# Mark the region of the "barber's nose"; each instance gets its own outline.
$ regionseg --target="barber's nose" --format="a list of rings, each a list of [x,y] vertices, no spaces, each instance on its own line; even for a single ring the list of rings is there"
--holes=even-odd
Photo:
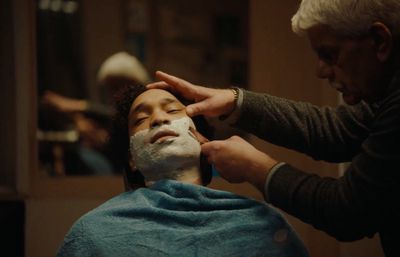
[[[150,126],[152,128],[159,127],[157,126],[167,125],[171,123],[171,121],[167,114],[159,112],[159,113],[154,114],[151,121]]]
[[[318,61],[316,69],[316,75],[318,78],[325,79],[333,77],[333,69],[331,65],[322,60],[318,60]]]

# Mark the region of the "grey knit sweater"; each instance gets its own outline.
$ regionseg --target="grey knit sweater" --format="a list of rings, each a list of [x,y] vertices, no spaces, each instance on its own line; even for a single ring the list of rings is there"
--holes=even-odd
[[[305,153],[315,159],[331,162],[340,162],[351,161],[351,165],[340,179],[324,178],[301,171],[289,165],[284,165],[275,172],[269,183],[267,194],[270,202],[276,206],[342,241],[351,241],[380,233],[383,248],[387,257],[400,256],[400,248],[395,245],[398,237],[400,214],[399,208],[400,182],[400,79],[399,71],[391,83],[386,98],[378,104],[370,106],[364,103],[351,107],[343,105],[335,108],[314,106],[308,103],[296,102],[268,95],[244,91],[241,115],[236,125],[240,128],[272,143]]]

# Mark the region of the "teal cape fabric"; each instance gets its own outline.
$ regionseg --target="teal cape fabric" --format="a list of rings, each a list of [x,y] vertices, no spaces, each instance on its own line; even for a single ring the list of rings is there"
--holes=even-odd
[[[130,256],[240,256],[299,257],[308,256],[306,249],[301,241],[283,217],[272,207],[260,202],[242,197],[228,192],[210,189],[206,187],[168,180],[158,182],[149,188],[143,188],[118,195],[80,218],[71,228],[58,252],[57,256],[61,257],[68,256],[113,256],[117,257]]]

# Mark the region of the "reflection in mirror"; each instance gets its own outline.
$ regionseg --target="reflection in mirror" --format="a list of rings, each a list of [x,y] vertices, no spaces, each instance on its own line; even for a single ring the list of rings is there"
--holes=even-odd
[[[162,70],[199,84],[225,86],[237,85],[242,87],[247,84],[247,51],[248,1],[210,0],[194,1],[172,0],[84,0],[37,0],[37,49],[38,93],[39,104],[38,113],[39,170],[42,176],[91,175],[112,175],[121,173],[121,167],[114,160],[113,154],[108,150],[107,139],[109,134],[113,110],[111,106],[112,95],[125,84],[147,84],[156,70]],[[217,137],[226,137],[235,132],[222,126],[217,132]]]

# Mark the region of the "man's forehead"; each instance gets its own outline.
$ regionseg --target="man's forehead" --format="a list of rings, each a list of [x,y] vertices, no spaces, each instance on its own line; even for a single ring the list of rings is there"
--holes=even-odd
[[[144,92],[137,97],[133,102],[131,108],[130,112],[134,112],[138,111],[141,107],[150,107],[162,104],[177,103],[183,105],[174,95],[169,92],[165,90],[157,89],[152,89]]]

